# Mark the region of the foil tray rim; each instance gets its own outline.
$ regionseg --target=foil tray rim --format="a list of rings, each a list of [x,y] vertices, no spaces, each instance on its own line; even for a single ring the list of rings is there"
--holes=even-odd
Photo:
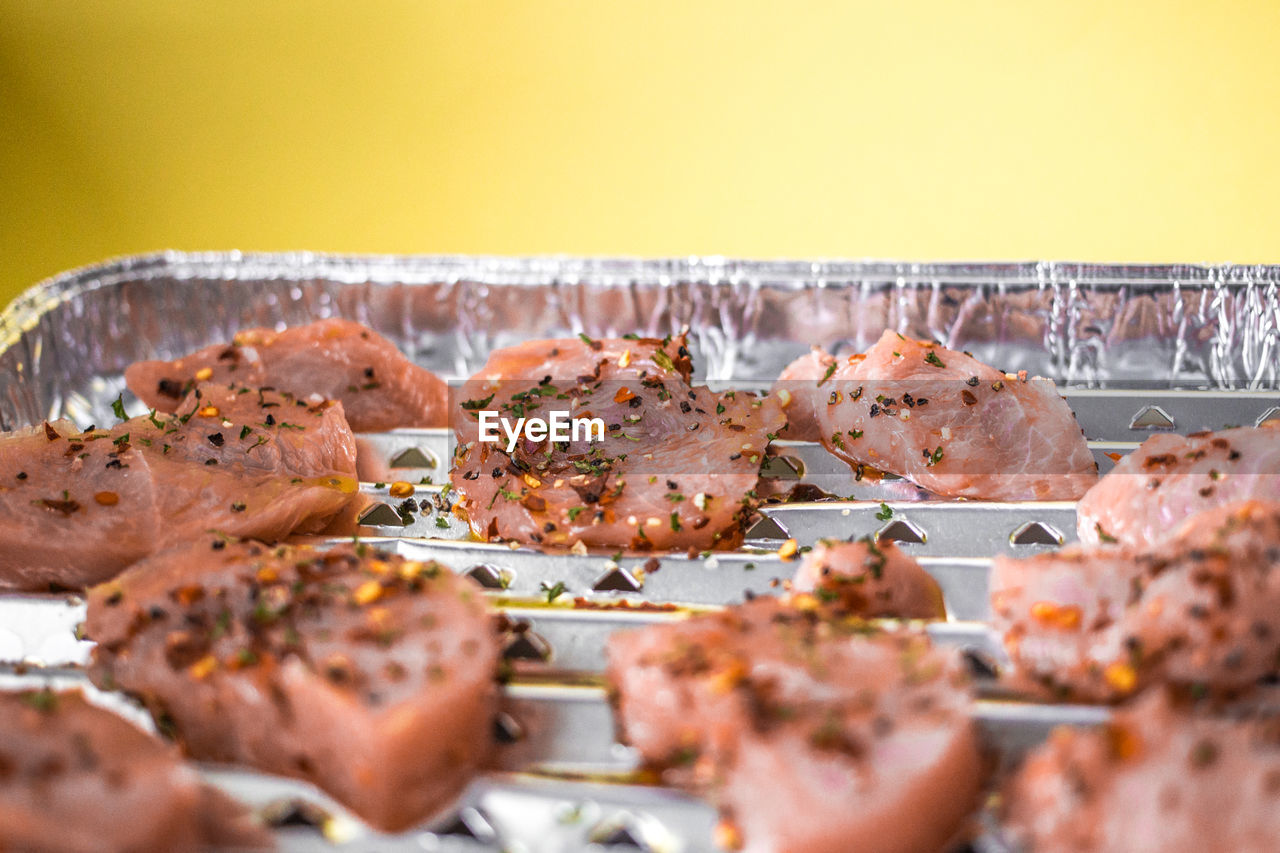
[[[328,277],[341,281],[371,281],[370,270],[384,269],[403,278],[462,280],[473,278],[507,286],[590,283],[601,288],[639,283],[666,287],[685,281],[749,282],[759,286],[796,288],[819,287],[849,279],[885,279],[915,284],[939,279],[959,284],[984,282],[1035,287],[1069,283],[1110,286],[1145,285],[1234,287],[1261,284],[1280,285],[1280,264],[1167,264],[1013,260],[919,260],[818,258],[808,259],[751,259],[714,255],[652,257],[560,254],[531,255],[334,253],[310,251],[268,252],[163,250],[115,257],[55,274],[22,291],[0,314],[0,353],[15,343],[23,329],[59,303],[87,291],[111,286],[125,280],[142,280],[162,275],[184,280],[216,276],[224,280],[271,278],[281,280]]]

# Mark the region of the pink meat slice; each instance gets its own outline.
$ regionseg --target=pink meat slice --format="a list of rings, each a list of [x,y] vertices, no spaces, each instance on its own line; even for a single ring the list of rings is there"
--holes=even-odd
[[[494,352],[482,370],[466,383],[452,418],[459,445],[451,478],[476,536],[561,547],[581,545],[644,550],[728,547],[737,543],[756,503],[755,488],[764,451],[785,422],[778,400],[734,391],[719,393],[689,384],[691,365],[683,337],[673,339],[541,340]],[[552,410],[600,418],[607,428],[604,441],[520,441],[509,454],[505,435],[498,443],[479,442],[478,416],[485,409],[513,421],[520,415],[547,418]]]
[[[1075,546],[1021,560],[997,556],[993,569],[991,591],[994,627],[1005,635],[1005,646],[1021,675],[1059,695],[1089,701],[1117,701],[1151,684],[1172,683],[1225,693],[1239,692],[1280,671],[1280,502],[1243,502],[1221,506],[1192,517],[1169,539],[1153,548]]]
[[[763,597],[717,613],[615,634],[608,643],[608,674],[620,732],[647,762],[665,771],[666,780],[708,792],[748,851],[824,853],[828,851],[940,851],[963,830],[983,784],[983,765],[970,715],[971,697],[964,672],[953,654],[933,647],[924,633],[912,630],[881,631],[818,609],[802,609]]]
[[[193,390],[173,414],[156,414],[131,419],[114,427],[81,432],[62,421],[0,437],[0,587],[33,590],[83,587],[109,578],[143,557],[215,529],[231,535],[275,540],[293,534],[319,531],[358,497],[355,475],[355,444],[339,403],[308,404],[284,394],[209,384]]]
[[[792,398],[790,417],[804,426],[812,419],[826,448],[856,469],[862,466],[898,474],[935,493],[946,496],[1004,500],[1076,500],[1097,481],[1096,465],[1075,417],[1050,380],[1003,373],[963,353],[887,331],[867,353],[837,360],[833,372],[819,353],[812,353],[789,366],[774,391],[786,387]]]
[[[62,851],[66,853],[100,853],[104,851],[204,851],[212,849],[266,849],[273,846],[269,834],[255,823],[243,807],[203,783],[195,770],[183,764],[176,750],[110,712],[87,702],[79,691],[56,692],[46,691],[0,692],[0,822],[0,849],[16,851]]]
[[[1280,500],[1280,424],[1268,423],[1260,427],[1239,428],[1188,435],[1160,434],[1150,438],[1125,457],[1081,499],[1077,508],[1078,538],[1086,544],[1115,541],[1138,546],[1157,543],[1186,519],[1203,510],[1229,502],[1249,499]]]
[[[945,618],[946,612],[941,589],[935,580],[912,558],[891,542],[878,543],[868,537],[854,541],[820,540],[805,557],[792,582],[792,593],[811,594],[849,616],[928,619]]]
[[[1059,729],[1028,758],[1003,793],[1004,817],[1009,833],[1029,853],[1200,853],[1204,851],[1272,851],[1280,834],[1280,719],[1273,716],[1239,720],[1216,718],[1174,704],[1157,690],[1116,714],[1102,730]]]
[[[375,827],[393,832],[417,824],[451,802],[489,753],[497,696],[498,643],[481,593],[439,564],[410,561],[365,545],[346,545],[322,552],[305,546],[270,546],[206,536],[192,545],[154,556],[89,592],[86,634],[97,642],[90,671],[93,682],[135,694],[194,759],[234,763],[314,782]]]
[[[189,390],[202,381],[272,388],[311,402],[312,396],[339,401],[354,432],[379,432],[397,428],[445,426],[449,387],[443,380],[408,360],[390,341],[360,323],[334,318],[279,331],[259,327],[238,332],[230,344],[215,344],[173,361],[141,361],[130,366],[124,375],[129,388],[147,405],[163,412],[173,412]]]
[[[773,391],[787,401],[785,406],[788,424],[785,436],[789,440],[821,442],[822,432],[816,416],[819,405],[825,404],[825,396],[822,390],[824,381],[833,376],[839,361],[820,347],[813,347],[810,352],[787,365],[774,384]]]

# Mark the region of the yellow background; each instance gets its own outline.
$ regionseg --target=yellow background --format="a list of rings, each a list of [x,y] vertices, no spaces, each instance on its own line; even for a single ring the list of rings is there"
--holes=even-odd
[[[163,248],[404,252],[702,254],[940,258],[1066,257],[1097,260],[1278,261],[1276,200],[1280,197],[1280,4],[1273,2],[859,2],[853,3],[645,2],[205,2],[96,0],[85,2],[0,2],[0,303],[43,276],[109,256]]]

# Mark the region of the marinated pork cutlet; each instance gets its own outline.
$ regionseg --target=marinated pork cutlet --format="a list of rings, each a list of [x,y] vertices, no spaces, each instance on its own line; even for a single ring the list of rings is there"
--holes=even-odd
[[[1197,512],[1229,502],[1249,499],[1280,500],[1280,424],[1268,423],[1262,426],[1196,433],[1185,437],[1173,434],[1159,434],[1148,439],[1124,458],[1086,493],[1077,506],[1078,537],[1083,543],[1116,542],[1138,546],[1155,544]]]
[[[338,403],[307,404],[284,394],[204,384],[186,397],[175,413],[136,417],[112,428],[78,432],[65,420],[0,437],[0,588],[36,590],[84,587],[110,578],[137,560],[215,529],[231,535],[275,539],[319,530],[358,497],[353,436]]]
[[[824,365],[821,353],[811,353],[788,367],[774,390],[787,389],[792,399],[788,416],[802,425],[816,421],[823,446],[856,469],[863,466],[898,474],[939,495],[997,500],[1075,500],[1097,481],[1097,468],[1075,417],[1050,380],[1005,374],[960,352],[886,331],[869,351]]]
[[[202,782],[196,771],[181,762],[176,750],[114,714],[87,702],[79,691],[55,691],[0,692],[0,850],[99,853],[103,851],[205,851],[213,849],[265,849],[273,846],[269,833],[254,823],[244,808]]]
[[[932,647],[925,633],[913,630],[880,631],[859,620],[842,620],[819,608],[801,609],[770,598],[758,598],[743,605],[677,622],[617,633],[609,640],[607,672],[621,735],[669,781],[709,793],[724,817],[724,839],[759,853],[842,853],[851,849],[873,853],[923,853],[941,850],[961,832],[978,799],[985,771],[970,713],[971,699],[966,677],[954,653]]]
[[[939,619],[947,616],[942,593],[936,581],[912,558],[891,542],[878,543],[868,536],[854,541],[820,540],[805,557],[792,582],[792,593],[810,594],[844,615],[871,618]]]
[[[1214,718],[1174,704],[1158,690],[1118,713],[1100,730],[1060,729],[1030,755],[1003,795],[1005,824],[1027,853],[1201,853],[1205,851],[1264,853],[1275,850],[1280,833],[1280,717]]]
[[[243,330],[228,344],[215,344],[173,361],[144,361],[133,364],[124,372],[129,389],[149,406],[164,412],[172,412],[196,383],[208,381],[279,390],[313,403],[312,396],[340,401],[353,432],[380,432],[396,428],[439,427],[447,424],[448,386],[443,380],[408,360],[390,341],[360,323],[334,318],[280,330],[261,328]]]
[[[1021,560],[996,556],[991,579],[993,626],[1004,634],[1006,648],[1021,676],[1050,689],[1056,695],[1087,701],[1118,701],[1154,683],[1175,683],[1213,692],[1234,693],[1251,688],[1258,680],[1280,672],[1280,502],[1241,502],[1215,508],[1190,518],[1170,539],[1152,548],[1074,546]]]
[[[754,491],[766,447],[785,422],[777,399],[690,386],[691,364],[683,336],[672,339],[544,340],[495,351],[482,370],[467,382],[453,420],[458,446],[451,477],[475,534],[487,540],[499,539],[554,546],[597,546],[638,549],[704,549],[736,545],[757,501]],[[525,415],[549,419],[551,410],[570,412],[574,418],[600,417],[606,427],[604,441],[573,440],[564,442],[519,440],[510,453],[505,434],[498,443],[480,442],[478,418],[482,410],[494,411],[511,421]]]
[[[414,562],[364,545],[345,545],[328,550],[238,542],[207,536],[192,545],[152,557],[89,592],[86,634],[97,642],[89,674],[95,683],[136,695],[193,759],[234,763],[311,781],[380,830],[397,831],[417,824],[453,800],[489,752],[498,691],[495,681],[500,649],[481,593],[437,563]]]

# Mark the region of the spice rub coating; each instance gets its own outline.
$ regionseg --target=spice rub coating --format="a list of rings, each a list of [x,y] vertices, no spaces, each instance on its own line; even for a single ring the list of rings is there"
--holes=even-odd
[[[498,642],[481,592],[437,563],[412,561],[359,543],[325,550],[234,541],[209,536],[188,547],[155,556],[90,591],[85,634],[97,643],[89,675],[99,686],[122,689],[138,697],[190,756],[202,760],[236,763],[313,782],[376,827],[393,832],[417,824],[456,797],[489,752],[497,697]]]
[[[89,853],[155,850],[186,851],[265,849],[273,846],[268,832],[253,822],[245,808],[203,783],[195,769],[182,763],[177,750],[109,711],[89,703],[79,691],[0,692],[0,846],[7,851],[34,850],[68,853]]]
[[[991,577],[992,625],[1003,633],[1005,646],[1021,677],[1049,689],[1055,696],[1087,701],[1119,701],[1153,684],[1174,683],[1202,691],[1234,693],[1251,689],[1259,680],[1280,672],[1280,502],[1231,503],[1193,516],[1168,539],[1154,548],[1074,546],[1021,560],[997,555]]]
[[[811,595],[844,615],[871,618],[938,619],[946,616],[942,592],[936,581],[909,555],[890,541],[877,542],[870,536],[855,541],[821,540],[807,553],[792,582],[792,594]]]
[[[1161,691],[1153,691],[1129,708],[1116,712],[1101,730],[1058,729],[1032,753],[1002,794],[1006,830],[1029,853],[1199,853],[1203,851],[1272,851],[1280,834],[1280,718],[1273,714],[1241,719],[1216,718],[1174,702]]]
[[[247,329],[237,333],[230,344],[216,344],[172,361],[154,360],[134,363],[124,372],[129,389],[149,406],[163,412],[174,411],[187,392],[200,382],[211,381],[284,391],[311,403],[313,396],[340,401],[353,432],[380,432],[397,428],[443,427],[447,421],[448,386],[441,378],[409,361],[391,342],[362,324],[336,317],[278,331],[264,328]]]
[[[111,428],[80,431],[64,420],[0,437],[0,588],[38,590],[84,587],[112,577],[130,564],[160,550],[203,537],[206,530],[273,540],[295,533],[317,532],[358,497],[355,475],[355,443],[338,402],[308,403],[284,394],[236,386],[206,384],[192,390],[172,414],[154,413],[130,419]]]
[[[467,382],[453,418],[458,447],[451,479],[474,533],[480,537],[562,547],[593,546],[637,549],[703,549],[734,546],[757,503],[755,488],[766,448],[785,422],[776,398],[690,386],[691,360],[684,338],[595,340],[582,338],[536,341],[493,352],[485,366]],[[486,409],[512,420],[560,409],[577,418],[600,418],[605,426],[604,441],[534,441],[524,438],[508,453],[504,436],[500,443],[479,442],[478,415]]]
[[[1168,433],[1151,437],[1123,459],[1082,497],[1077,508],[1078,538],[1086,544],[1114,542],[1141,546],[1156,543],[1197,512],[1229,502],[1249,499],[1280,500],[1280,424],[1271,422],[1259,427],[1246,427],[1181,436]]]
[[[846,851],[855,837],[859,851],[941,851],[961,830],[978,800],[984,773],[970,711],[971,699],[966,676],[953,652],[934,648],[924,633],[913,629],[881,630],[860,621],[842,619],[821,608],[796,607],[772,598],[760,598],[723,611],[613,635],[608,645],[608,673],[620,734],[669,781],[708,794],[721,809],[725,840],[741,841],[747,851],[784,853]]]
[[[774,391],[788,390],[791,396],[788,415],[804,432],[816,424],[817,436],[828,450],[858,470],[864,466],[898,474],[939,495],[1000,500],[1075,500],[1097,481],[1097,468],[1078,423],[1050,379],[1005,374],[961,352],[887,331],[867,353],[829,361],[819,352],[810,353],[789,366]]]

